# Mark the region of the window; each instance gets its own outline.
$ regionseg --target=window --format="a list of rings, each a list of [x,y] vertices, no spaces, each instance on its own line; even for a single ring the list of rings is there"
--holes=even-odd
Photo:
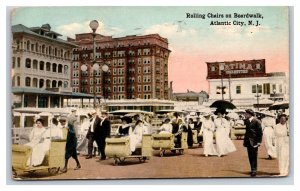
[[[46,71],[51,71],[51,64],[52,63],[48,62],[46,64]],[[40,64],[41,66],[41,61]]]
[[[64,74],[68,74],[68,66],[66,65],[64,65]]]
[[[263,85],[263,93],[266,94],[270,94],[270,84],[268,83],[264,84]]]
[[[33,69],[37,69],[38,67],[38,61],[37,60],[33,60]]]
[[[275,92],[276,92],[276,84],[272,84],[272,91]]]
[[[17,67],[20,68],[20,64],[21,60],[20,62],[20,57],[18,57],[17,60]]]
[[[241,94],[241,85],[237,85],[236,88],[236,94]]]
[[[225,86],[223,86],[223,89],[221,86],[217,86],[216,89],[216,94],[222,94],[222,88],[223,90],[223,94],[226,94],[227,87]]]
[[[256,90],[258,90],[258,93],[262,93],[262,85],[252,85],[252,93],[257,93]]]
[[[62,73],[62,67],[63,67],[60,63],[58,66],[58,73]]]
[[[25,80],[25,86],[30,87],[31,83],[31,81],[30,77],[26,77]]]
[[[27,68],[31,68],[31,61],[28,57],[25,62],[25,67]]]
[[[12,57],[13,62],[12,67],[12,68],[16,68],[15,67],[16,58],[14,57]]]
[[[52,72],[57,72],[57,64],[54,63],[52,66]]]
[[[279,93],[282,93],[283,91],[282,84],[280,84],[279,87]]]

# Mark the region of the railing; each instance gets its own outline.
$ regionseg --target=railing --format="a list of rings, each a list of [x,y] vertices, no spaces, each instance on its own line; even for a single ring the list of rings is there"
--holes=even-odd
[[[30,137],[29,136],[30,131],[31,133],[32,127],[28,127],[22,128],[18,127],[20,128],[12,128],[12,132],[11,137],[12,135],[12,144],[20,144],[24,143],[26,137]]]

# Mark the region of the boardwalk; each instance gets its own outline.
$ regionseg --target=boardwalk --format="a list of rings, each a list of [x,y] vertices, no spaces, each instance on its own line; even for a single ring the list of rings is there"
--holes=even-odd
[[[246,149],[242,146],[243,140],[235,140],[234,143],[237,147],[237,151],[226,156],[220,157],[206,157],[202,155],[203,151],[203,148],[197,147],[187,150],[184,155],[178,155],[174,156],[168,151],[164,157],[160,157],[157,151],[152,152],[155,155],[144,163],[140,163],[138,159],[127,159],[123,165],[115,166],[113,164],[113,159],[109,159],[101,162],[96,161],[95,158],[86,160],[82,155],[79,158],[82,168],[76,171],[72,169],[75,167],[75,162],[71,159],[69,163],[69,168],[67,173],[60,173],[54,176],[50,176],[46,171],[37,172],[33,174],[26,173],[19,175],[23,179],[74,179],[94,179],[143,178],[190,178],[213,177],[249,177],[249,167]],[[257,177],[268,177],[279,174],[277,160],[266,160],[266,154],[264,146],[259,149],[258,164],[258,170]]]

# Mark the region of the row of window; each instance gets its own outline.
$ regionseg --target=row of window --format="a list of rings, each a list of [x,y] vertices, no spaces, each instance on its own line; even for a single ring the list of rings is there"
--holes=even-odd
[[[35,59],[32,62],[30,58],[26,58],[25,61],[25,68],[31,69],[30,68],[38,70],[46,71],[50,71],[60,73],[68,74],[68,65],[58,64],[54,63],[46,62],[46,65],[44,61],[39,61]],[[12,68],[16,68],[15,67],[19,68],[20,66],[20,59],[18,56],[17,59],[13,56],[13,61]],[[17,65],[15,62],[17,60]]]
[[[27,87],[44,88],[53,88],[62,87],[67,88],[68,86],[68,81],[63,81],[65,82],[58,80],[60,81],[54,80],[47,80],[35,78],[25,77],[25,86]],[[21,85],[21,80],[20,76],[14,76],[13,80],[12,81],[12,86],[15,87],[20,87]]]
[[[262,94],[282,93],[283,93],[283,88],[282,84],[280,84],[278,85],[278,89],[276,88],[277,86],[276,84],[272,84],[272,86],[271,85],[270,83],[266,83],[262,84],[252,85],[251,89],[253,94],[259,93]],[[227,86],[223,86],[223,89],[221,86],[217,86],[216,89],[216,94],[222,94],[222,88],[223,90],[223,94],[226,94],[228,89],[228,87]],[[235,93],[238,94],[242,94],[242,85],[239,85],[235,86]],[[271,87],[272,87],[272,91],[271,92]]]
[[[21,41],[18,39],[15,41],[16,45],[16,50],[21,50],[25,49],[25,50],[34,52],[39,53],[46,54],[50,56],[54,56],[59,57],[65,59],[69,59],[71,58],[71,54],[70,51],[66,51],[66,50],[50,46],[51,45],[47,46],[44,44],[42,44],[42,45],[37,42],[32,44],[30,40],[25,41]],[[24,47],[23,45],[24,43]]]

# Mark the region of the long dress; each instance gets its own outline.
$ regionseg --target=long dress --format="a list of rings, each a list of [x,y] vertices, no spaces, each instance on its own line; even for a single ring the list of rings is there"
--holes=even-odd
[[[277,154],[276,153],[276,148],[274,142],[275,135],[274,134],[274,129],[273,129],[276,124],[275,123],[275,118],[270,117],[266,117],[262,119],[262,121],[263,137],[265,146],[268,155],[274,158],[276,158]]]
[[[143,131],[144,125],[140,124],[138,124],[134,129],[130,135],[129,134],[130,140],[130,146],[131,152],[134,152],[136,150],[136,146],[142,142]]]
[[[203,132],[203,153],[205,156],[212,155],[217,155],[217,153],[215,147],[213,143],[213,133],[215,129],[215,125],[214,124],[211,120],[212,119],[203,119],[202,124],[201,130],[200,130],[199,134],[202,134]]]
[[[159,134],[171,134],[172,132],[172,125],[170,123],[166,123],[162,125],[159,129],[160,130]]]
[[[288,175],[289,167],[289,143],[288,128],[287,124],[283,125],[279,123],[275,126],[274,131],[275,135],[276,143],[277,156],[279,165],[279,171],[281,176],[286,176]]]
[[[47,151],[49,151],[50,147],[50,135],[46,128],[42,127],[41,128],[35,127],[34,127],[31,132],[29,136],[29,140],[31,141],[24,145],[30,146],[32,148],[32,152],[31,156],[27,162],[27,165],[36,166],[41,165],[43,161]]]
[[[228,128],[229,124],[229,122],[224,118],[216,118],[214,121],[214,122],[216,129],[216,149],[219,157],[220,156],[225,155],[231,152],[237,151],[236,150],[236,148],[232,141],[229,137],[226,128]]]

